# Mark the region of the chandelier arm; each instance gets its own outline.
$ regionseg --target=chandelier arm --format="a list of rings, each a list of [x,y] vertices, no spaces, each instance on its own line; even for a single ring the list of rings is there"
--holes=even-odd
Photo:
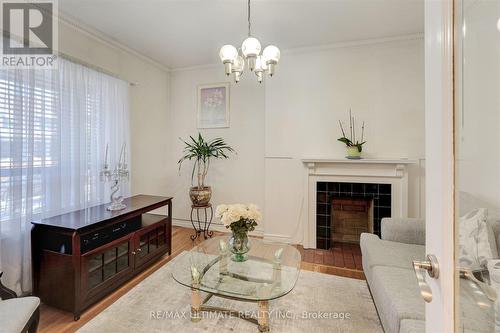
[[[251,36],[251,11],[250,13],[251,9],[250,2],[252,0],[248,0],[248,36]]]

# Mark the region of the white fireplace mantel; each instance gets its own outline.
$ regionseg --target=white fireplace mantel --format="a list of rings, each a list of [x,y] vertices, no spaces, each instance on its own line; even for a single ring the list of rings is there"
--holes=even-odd
[[[414,160],[404,159],[361,159],[357,160],[341,159],[320,159],[306,158],[301,160],[305,167],[306,182],[307,214],[307,225],[304,229],[304,248],[316,248],[316,188],[318,182],[339,182],[391,184],[391,216],[396,217],[407,217],[408,211],[408,165],[418,163]]]
[[[355,175],[368,177],[373,176],[387,176],[404,177],[407,165],[417,163],[415,160],[403,159],[349,159],[346,158],[342,159],[301,159],[308,169],[310,175],[317,174],[331,174],[332,172],[336,175]]]

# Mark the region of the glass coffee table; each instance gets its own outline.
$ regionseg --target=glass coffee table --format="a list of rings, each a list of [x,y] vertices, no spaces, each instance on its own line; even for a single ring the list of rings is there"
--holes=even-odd
[[[201,320],[201,312],[221,312],[247,320],[257,324],[260,332],[269,331],[269,301],[286,295],[294,288],[300,271],[301,255],[295,247],[286,244],[273,242],[255,238],[250,238],[251,248],[247,255],[248,260],[241,262],[232,261],[228,246],[228,236],[224,237],[217,237],[204,241],[175,262],[172,275],[176,281],[192,290],[191,320],[195,322]],[[240,301],[253,302],[258,303],[257,317],[246,315],[241,311],[207,305],[208,300],[214,296]],[[202,301],[200,292],[209,293]]]

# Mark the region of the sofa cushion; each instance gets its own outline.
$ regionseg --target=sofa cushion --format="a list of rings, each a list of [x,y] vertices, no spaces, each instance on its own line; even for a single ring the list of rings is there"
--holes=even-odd
[[[467,332],[468,330],[472,332],[491,332],[495,331],[495,304],[488,300],[484,294],[474,282],[466,279],[460,279],[460,296],[459,300],[460,310],[460,319],[463,326],[462,328]]]
[[[459,194],[458,206],[459,212],[459,216],[463,216],[472,210],[480,207],[487,208],[488,212],[487,220],[488,224],[492,227],[495,237],[497,248],[497,253],[500,254],[500,209],[476,197],[469,193],[460,191]]]
[[[425,304],[420,294],[419,289],[414,272],[406,268],[383,266],[376,266],[372,268],[371,282],[369,281],[372,294],[385,331],[388,333],[398,333],[400,330],[400,322],[404,319],[410,319],[425,320]]]
[[[421,320],[407,319],[403,319],[400,325],[400,329],[399,333],[425,333],[425,321]],[[458,329],[459,332],[470,333],[486,333],[494,331],[495,330],[490,330],[478,331],[477,329],[473,329],[469,328],[466,326]]]
[[[41,302],[38,297],[22,297],[20,298],[16,298],[0,301],[0,333],[4,333],[21,332]]]
[[[366,269],[371,269],[376,266],[389,266],[409,269],[413,270],[412,263],[413,260],[423,260],[425,257],[425,246],[422,245],[408,244],[390,241],[382,240],[376,235],[373,234],[363,233],[360,239],[360,244],[364,263],[363,268]],[[370,266],[365,268],[365,263]]]
[[[381,239],[391,241],[409,244],[425,245],[426,231],[425,224],[425,220],[416,218],[383,218],[381,222]]]
[[[488,260],[498,257],[497,246],[492,227],[487,221],[488,210],[485,208],[476,208],[460,218],[459,231],[459,264],[464,267],[475,269],[482,267],[485,267]]]
[[[399,333],[425,333],[425,321],[421,320],[405,319],[401,321]],[[459,327],[458,331],[466,333],[486,333],[493,332],[495,329],[485,330],[480,330],[480,328],[475,329],[467,325]]]
[[[400,329],[399,333],[425,333],[425,321],[421,320],[409,319],[403,319],[400,324]]]

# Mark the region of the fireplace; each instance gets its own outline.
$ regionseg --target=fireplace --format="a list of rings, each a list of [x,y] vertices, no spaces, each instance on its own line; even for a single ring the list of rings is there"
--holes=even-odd
[[[331,244],[335,242],[348,243],[352,243],[359,244],[361,233],[373,233],[373,198],[361,197],[351,197],[335,196],[332,198],[331,209],[331,232],[330,242]]]
[[[321,249],[330,249],[335,241],[356,243],[359,242],[359,235],[363,232],[369,232],[374,233],[380,236],[380,223],[382,218],[387,217],[391,217],[391,199],[392,195],[391,184],[332,182],[317,182],[316,187],[316,248]]]

